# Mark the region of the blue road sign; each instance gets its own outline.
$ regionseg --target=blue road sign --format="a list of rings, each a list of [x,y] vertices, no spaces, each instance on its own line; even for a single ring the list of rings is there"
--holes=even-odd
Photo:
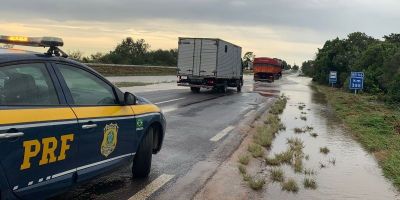
[[[329,83],[331,84],[335,84],[337,81],[337,72],[335,71],[330,71],[329,79]]]
[[[351,72],[350,83],[349,82],[349,87],[352,91],[353,89],[355,90],[359,90],[363,89],[364,75],[364,73],[362,72]]]

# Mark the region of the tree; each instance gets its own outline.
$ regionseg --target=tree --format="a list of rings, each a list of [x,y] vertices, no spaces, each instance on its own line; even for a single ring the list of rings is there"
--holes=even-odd
[[[68,54],[68,58],[78,61],[82,61],[83,57],[83,53],[82,52],[78,50],[73,50],[75,51],[71,51],[66,54]]]
[[[251,64],[254,60],[255,56],[253,52],[246,52],[243,57],[242,62],[244,67],[248,67],[249,65],[250,62]]]
[[[295,64],[294,64],[292,68],[291,69],[295,71],[298,71],[299,70],[299,66]]]

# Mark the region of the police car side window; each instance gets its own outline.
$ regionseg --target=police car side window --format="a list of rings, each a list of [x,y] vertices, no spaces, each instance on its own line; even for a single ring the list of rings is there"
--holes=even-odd
[[[29,64],[20,64],[0,67],[0,105],[9,106],[24,106],[47,105],[58,105],[59,103],[57,94],[53,84],[45,66],[43,63],[31,63]]]
[[[112,87],[91,73],[79,68],[71,66],[66,65],[58,64],[58,67],[71,93],[72,97],[74,101],[74,105],[117,105],[118,103],[113,91]]]

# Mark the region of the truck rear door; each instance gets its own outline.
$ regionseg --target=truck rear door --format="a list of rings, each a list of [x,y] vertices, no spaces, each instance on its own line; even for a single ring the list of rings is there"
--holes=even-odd
[[[201,52],[200,57],[200,71],[199,71],[201,76],[214,76],[216,71],[217,59],[217,46],[218,44],[216,40],[210,39],[202,39],[200,45]]]
[[[194,57],[194,50],[195,44],[194,39],[187,38],[189,39],[181,39],[179,40],[178,49],[178,75],[193,75]]]

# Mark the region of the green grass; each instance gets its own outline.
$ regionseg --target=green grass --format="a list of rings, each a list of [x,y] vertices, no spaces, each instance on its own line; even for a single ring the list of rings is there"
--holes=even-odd
[[[251,178],[248,182],[251,189],[252,188],[254,190],[258,190],[262,189],[266,182],[265,181],[263,178],[253,178],[255,177]]]
[[[282,169],[278,168],[274,168],[270,170],[270,177],[272,181],[277,182],[283,182],[284,180],[284,173]]]
[[[127,67],[115,65],[116,66],[102,66],[91,64],[90,67],[95,70],[101,74],[105,76],[153,76],[172,75],[176,75],[176,68],[172,68],[152,67]]]
[[[285,108],[286,107],[287,99],[286,97],[282,95],[275,103],[272,107],[271,106],[270,113],[271,113],[275,115],[281,114]]]
[[[303,162],[302,157],[296,157],[294,161],[293,166],[295,173],[302,173],[303,171]]]
[[[321,147],[320,150],[320,152],[324,154],[327,154],[331,151],[326,147]]]
[[[261,145],[253,143],[248,146],[248,150],[254,158],[262,157],[264,154],[264,150]]]
[[[238,165],[238,167],[240,174],[243,174],[241,175],[246,174],[247,174],[247,171],[245,166],[243,165]]]
[[[121,87],[126,87],[141,86],[151,85],[155,83],[151,83],[137,82],[116,82],[112,84],[116,85],[114,86]]]
[[[248,165],[248,164],[250,160],[250,156],[246,154],[244,155],[239,156],[239,158],[238,162],[243,165]]]
[[[299,189],[299,187],[297,183],[294,179],[291,178],[289,179],[283,183],[282,182],[281,188],[282,186],[282,190],[290,192],[297,193]]]
[[[274,134],[276,134],[272,131],[277,131],[269,127],[271,126],[265,126],[267,127],[260,127],[258,128],[256,133],[254,136],[254,142],[264,147],[269,148],[271,147],[273,139],[274,139]]]
[[[311,178],[305,178],[303,182],[304,188],[309,189],[313,189],[314,191],[317,187],[317,184],[315,180]]]

